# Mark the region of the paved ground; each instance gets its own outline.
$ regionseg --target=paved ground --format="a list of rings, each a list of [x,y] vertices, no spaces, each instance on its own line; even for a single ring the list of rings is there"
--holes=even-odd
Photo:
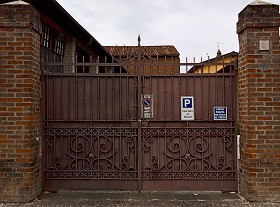
[[[233,193],[206,192],[177,192],[173,193],[159,192],[145,192],[141,193],[133,192],[83,192],[77,191],[75,192],[44,193],[31,203],[0,203],[0,207],[19,207],[48,206],[53,207],[57,206],[70,207],[87,207],[91,206],[102,207],[197,207],[195,206],[202,207],[249,207],[280,207],[280,203],[264,203],[254,202],[256,203],[248,202],[237,194]]]

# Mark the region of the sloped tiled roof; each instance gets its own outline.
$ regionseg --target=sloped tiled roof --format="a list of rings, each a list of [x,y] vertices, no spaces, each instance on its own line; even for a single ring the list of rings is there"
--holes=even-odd
[[[175,47],[171,45],[164,45],[162,46],[141,46],[142,53],[147,55],[156,56],[179,56],[179,53]],[[138,49],[138,46],[104,46],[107,51],[114,57],[131,55],[136,53]]]

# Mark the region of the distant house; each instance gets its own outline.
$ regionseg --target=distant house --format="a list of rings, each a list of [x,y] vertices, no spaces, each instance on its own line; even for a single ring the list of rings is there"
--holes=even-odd
[[[57,66],[47,68],[51,71],[56,72],[96,73],[107,73],[118,72],[127,73],[123,68],[116,70],[112,67],[74,66],[69,64],[74,63],[94,63],[99,62],[101,63],[107,61],[113,62],[113,58],[95,38],[87,31],[55,0],[46,0],[42,1],[34,0],[25,0],[21,1],[3,0],[3,6],[18,7],[22,5],[30,4],[39,12],[40,18],[40,22],[38,22],[38,29],[41,34],[41,40],[39,44],[41,61],[42,63],[51,62],[60,62],[67,63],[69,66]]]
[[[180,61],[179,57],[179,53],[175,47],[170,45],[162,45],[160,46],[140,46],[141,62],[144,66],[140,69],[142,74],[175,74],[180,73],[180,69],[179,65]],[[138,46],[105,46],[105,47],[109,54],[113,56],[116,61],[126,64],[130,63],[135,64],[127,67],[127,71],[132,74],[137,74],[137,69],[136,65],[138,58],[137,53],[138,55]]]
[[[234,51],[231,52],[226,54],[222,55],[220,50],[218,50],[217,55],[215,58],[209,59],[200,63],[200,64],[193,66],[189,71],[188,69],[188,73],[215,73],[226,72],[230,72],[231,68],[226,65],[226,64],[231,63],[238,58],[238,53]]]

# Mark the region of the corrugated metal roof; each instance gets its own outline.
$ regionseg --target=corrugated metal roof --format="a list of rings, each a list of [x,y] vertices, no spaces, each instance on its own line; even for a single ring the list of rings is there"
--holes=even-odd
[[[179,53],[175,47],[171,45],[164,45],[160,46],[140,46],[143,54],[154,56],[179,56]],[[138,49],[138,46],[104,46],[107,51],[114,57],[131,55],[136,53]]]

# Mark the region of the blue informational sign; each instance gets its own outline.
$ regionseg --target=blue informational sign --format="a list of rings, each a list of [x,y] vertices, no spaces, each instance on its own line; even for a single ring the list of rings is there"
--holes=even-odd
[[[193,98],[191,97],[182,97],[182,108],[193,108]]]
[[[227,120],[227,107],[226,107],[220,106],[222,107],[214,107],[213,110],[214,116],[214,120]]]

